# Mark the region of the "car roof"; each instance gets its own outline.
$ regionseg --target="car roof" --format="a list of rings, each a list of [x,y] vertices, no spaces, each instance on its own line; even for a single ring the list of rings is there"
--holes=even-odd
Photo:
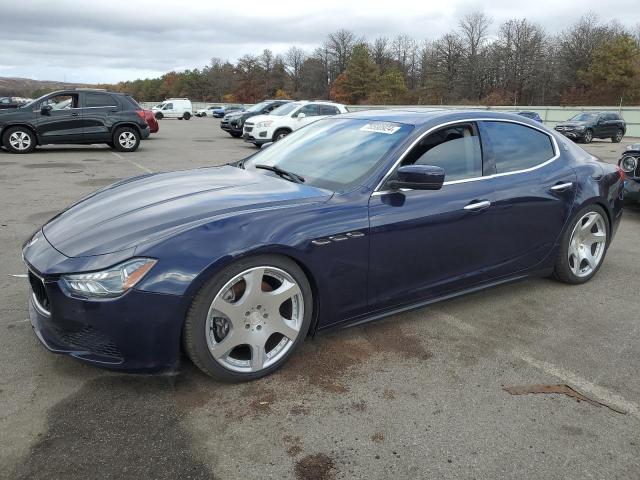
[[[424,108],[418,107],[414,108],[391,109],[379,110],[365,110],[347,113],[340,115],[340,118],[350,118],[377,121],[384,121],[407,124],[419,127],[435,122],[440,123],[448,121],[490,119],[500,119],[515,120],[521,123],[525,123],[540,128],[540,125],[525,117],[510,113],[478,109],[477,110],[469,109],[445,109],[424,107]]]

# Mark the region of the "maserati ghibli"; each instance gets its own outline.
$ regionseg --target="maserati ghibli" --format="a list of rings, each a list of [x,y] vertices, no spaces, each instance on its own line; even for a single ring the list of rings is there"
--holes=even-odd
[[[209,376],[228,381],[252,380],[268,374],[284,365],[305,338],[322,330],[369,321],[465,293],[532,276],[552,276],[565,283],[582,284],[598,272],[621,219],[624,174],[619,167],[603,163],[557,133],[532,120],[511,114],[481,111],[387,110],[343,114],[314,122],[244,160],[221,166],[152,174],[126,179],[90,194],[48,221],[22,247],[30,284],[29,313],[34,332],[46,348],[101,366],[130,371],[155,371],[175,368],[184,353]]]

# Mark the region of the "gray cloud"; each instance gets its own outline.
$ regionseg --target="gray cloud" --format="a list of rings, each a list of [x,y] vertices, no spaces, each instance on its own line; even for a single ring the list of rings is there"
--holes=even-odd
[[[479,9],[494,18],[493,29],[509,18],[527,18],[538,23],[551,33],[560,31],[576,21],[580,12],[593,11],[605,22],[616,18],[629,28],[640,22],[637,0],[618,0],[613,4],[600,0],[569,0],[562,2],[543,0],[521,4],[508,0],[450,0],[446,3],[417,1],[406,3],[325,0],[321,2],[259,2],[246,0],[238,4],[221,5],[218,1],[199,0],[166,3],[146,0],[131,1],[117,0],[95,4],[82,1],[60,0],[52,7],[50,1],[30,1],[3,5],[0,35],[0,76],[21,76],[41,79],[83,82],[110,82],[159,75],[169,70],[202,67],[213,57],[234,60],[246,53],[258,53],[266,47],[280,54],[292,45],[311,50],[321,43],[327,34],[340,28],[346,28],[369,39],[405,33],[419,40],[435,38],[455,28],[461,15]]]

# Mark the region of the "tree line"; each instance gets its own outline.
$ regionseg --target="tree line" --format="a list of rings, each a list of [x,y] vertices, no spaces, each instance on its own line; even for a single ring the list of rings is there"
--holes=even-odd
[[[587,14],[558,35],[550,35],[539,25],[526,19],[512,19],[503,23],[491,34],[493,20],[483,13],[473,12],[460,18],[456,29],[433,40],[417,40],[403,33],[393,37],[380,37],[370,40],[344,29],[329,34],[321,45],[311,52],[292,45],[284,55],[276,55],[268,48],[258,55],[246,54],[233,63],[215,58],[204,68],[168,73],[158,78],[127,81],[105,87],[130,93],[141,101],[154,101],[172,97],[186,97],[200,101],[253,103],[268,98],[327,98],[348,104],[475,104],[498,105],[583,105],[636,104],[640,102],[640,25],[633,31],[616,22],[603,23],[593,14]]]

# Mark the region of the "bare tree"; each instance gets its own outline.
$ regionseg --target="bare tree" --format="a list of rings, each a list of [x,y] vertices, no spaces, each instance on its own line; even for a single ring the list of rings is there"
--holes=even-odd
[[[478,100],[483,96],[485,84],[483,75],[481,58],[486,41],[489,27],[491,23],[491,19],[481,12],[473,12],[464,16],[459,22],[460,34],[464,47],[464,72],[462,81],[464,91],[463,95],[467,98],[471,99]]]
[[[381,72],[384,72],[390,65],[391,61],[391,57],[389,47],[389,39],[386,37],[377,37],[374,41],[369,44],[369,49],[374,62],[377,64]]]
[[[356,42],[356,38],[355,34],[347,30],[342,29],[328,35],[325,45],[326,49],[332,57],[333,63],[337,71],[336,75],[345,71],[350,57]]]
[[[285,54],[285,64],[291,77],[293,89],[293,93],[299,92],[300,88],[300,84],[301,68],[307,56],[305,51],[293,45]]]

